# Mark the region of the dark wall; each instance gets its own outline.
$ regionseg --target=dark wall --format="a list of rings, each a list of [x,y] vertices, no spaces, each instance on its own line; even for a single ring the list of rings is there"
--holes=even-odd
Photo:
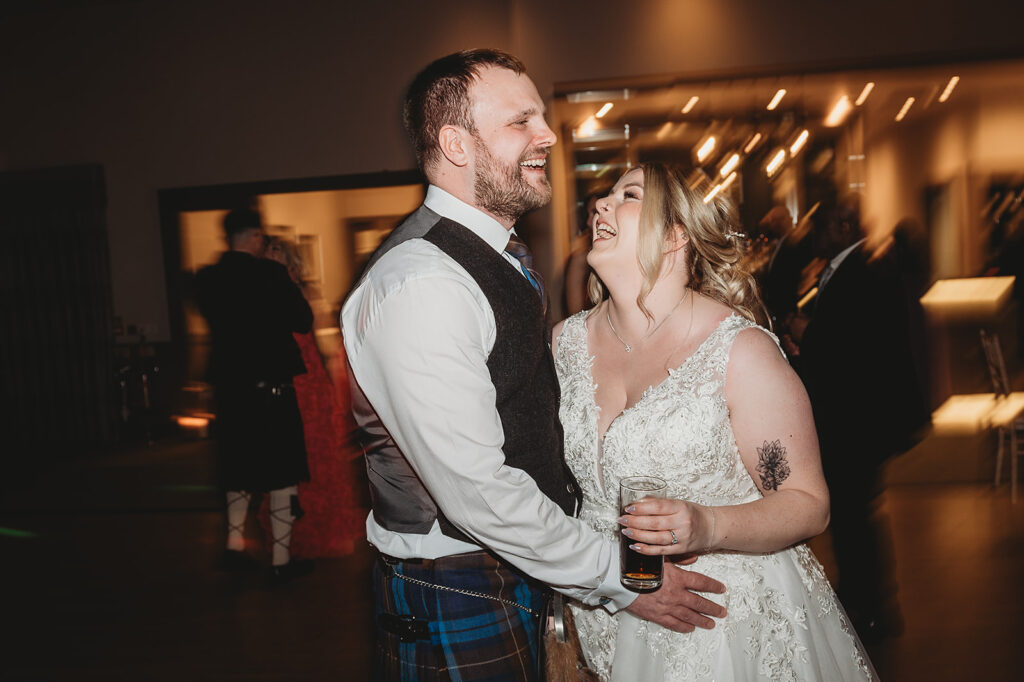
[[[999,54],[1018,49],[1024,6],[988,0],[921,3],[910,0],[841,3],[746,0],[604,0],[551,2],[547,0],[392,0],[370,4],[334,0],[317,2],[113,0],[89,3],[46,2],[22,11],[0,10],[0,59],[5,106],[0,107],[0,171],[96,162],[106,173],[114,313],[127,324],[142,325],[159,342],[169,335],[156,192],[166,188],[405,169],[413,167],[398,117],[401,93],[411,76],[431,59],[457,49],[487,45],[511,50],[524,58],[544,97],[552,95],[554,83],[675,73],[705,75],[767,71],[785,72],[822,64],[872,64]]]
[[[0,251],[0,428],[4,435],[1,462],[12,481],[54,455],[71,455],[112,442],[114,434],[114,374],[111,333],[111,316],[103,172],[98,166],[82,166],[32,172],[0,173],[0,232],[4,246]]]

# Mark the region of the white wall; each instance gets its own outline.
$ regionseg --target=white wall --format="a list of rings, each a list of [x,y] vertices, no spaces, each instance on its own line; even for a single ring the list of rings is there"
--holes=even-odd
[[[866,144],[867,184],[864,195],[865,221],[877,233],[887,233],[902,218],[911,217],[926,225],[924,194],[927,187],[948,186],[950,234],[935,235],[934,251],[936,274],[940,277],[975,276],[983,266],[985,258],[981,220],[984,192],[993,176],[1023,176],[1024,169],[1024,92],[1011,91],[933,111],[928,115],[899,124],[884,123],[881,130],[869,136]]]

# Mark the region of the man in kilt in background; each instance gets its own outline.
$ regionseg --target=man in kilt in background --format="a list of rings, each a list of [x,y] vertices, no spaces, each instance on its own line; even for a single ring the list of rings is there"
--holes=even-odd
[[[374,575],[378,640],[375,673],[377,680],[540,680],[538,643],[549,585],[568,596],[615,611],[623,608],[677,631],[713,624],[703,614],[722,616],[720,607],[689,590],[719,592],[725,588],[710,578],[667,565],[662,589],[639,596],[620,585],[618,548],[575,519],[579,497],[576,482],[564,463],[558,411],[558,386],[547,342],[544,289],[528,251],[513,228],[521,215],[551,200],[545,162],[556,137],[545,122],[543,102],[519,59],[495,50],[469,50],[444,57],[427,66],[408,87],[404,119],[429,186],[423,205],[396,229],[372,257],[364,275],[342,309],[342,327],[353,380],[353,410],[362,429],[372,497],[367,537],[380,553]]]

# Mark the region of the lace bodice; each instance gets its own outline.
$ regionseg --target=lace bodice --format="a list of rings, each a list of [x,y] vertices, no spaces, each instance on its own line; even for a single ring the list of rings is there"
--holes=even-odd
[[[560,416],[565,432],[565,459],[578,478],[584,494],[583,516],[597,520],[601,529],[616,533],[618,482],[622,477],[639,474],[660,476],[669,484],[668,496],[711,506],[747,502],[761,496],[741,461],[729,419],[725,395],[725,379],[730,347],[739,331],[757,326],[736,314],[725,319],[681,366],[672,370],[661,383],[646,390],[640,399],[610,422],[602,441],[598,444],[598,407],[594,399],[596,388],[590,371],[594,360],[589,354],[586,337],[585,313],[566,320],[558,344],[556,363],[562,394]]]
[[[661,476],[668,484],[668,496],[711,506],[740,504],[760,499],[761,494],[743,464],[732,428],[724,389],[731,347],[740,332],[752,328],[776,337],[737,314],[724,319],[688,359],[611,422],[601,440],[598,431],[599,416],[584,311],[566,320],[558,340],[555,361],[561,387],[560,417],[563,424],[566,460],[581,485],[584,499],[580,519],[618,543],[618,483],[622,477],[640,474]],[[724,552],[702,555],[692,569],[720,580],[728,587],[723,601],[730,614],[713,629],[681,635],[628,616],[613,617],[601,608],[576,608],[580,635],[589,663],[606,679],[618,680],[611,663],[638,642],[647,654],[630,654],[631,666],[646,657],[661,660],[658,680],[743,679],[873,679],[873,673],[817,560],[804,545],[773,553],[759,554]],[[823,673],[836,659],[818,668],[819,630],[842,659],[842,674]]]

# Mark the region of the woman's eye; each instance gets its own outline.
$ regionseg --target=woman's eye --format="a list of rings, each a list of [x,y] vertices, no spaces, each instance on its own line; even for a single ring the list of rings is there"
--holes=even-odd
[[[624,197],[628,199],[641,199],[639,192],[636,190],[626,190],[624,193]]]

